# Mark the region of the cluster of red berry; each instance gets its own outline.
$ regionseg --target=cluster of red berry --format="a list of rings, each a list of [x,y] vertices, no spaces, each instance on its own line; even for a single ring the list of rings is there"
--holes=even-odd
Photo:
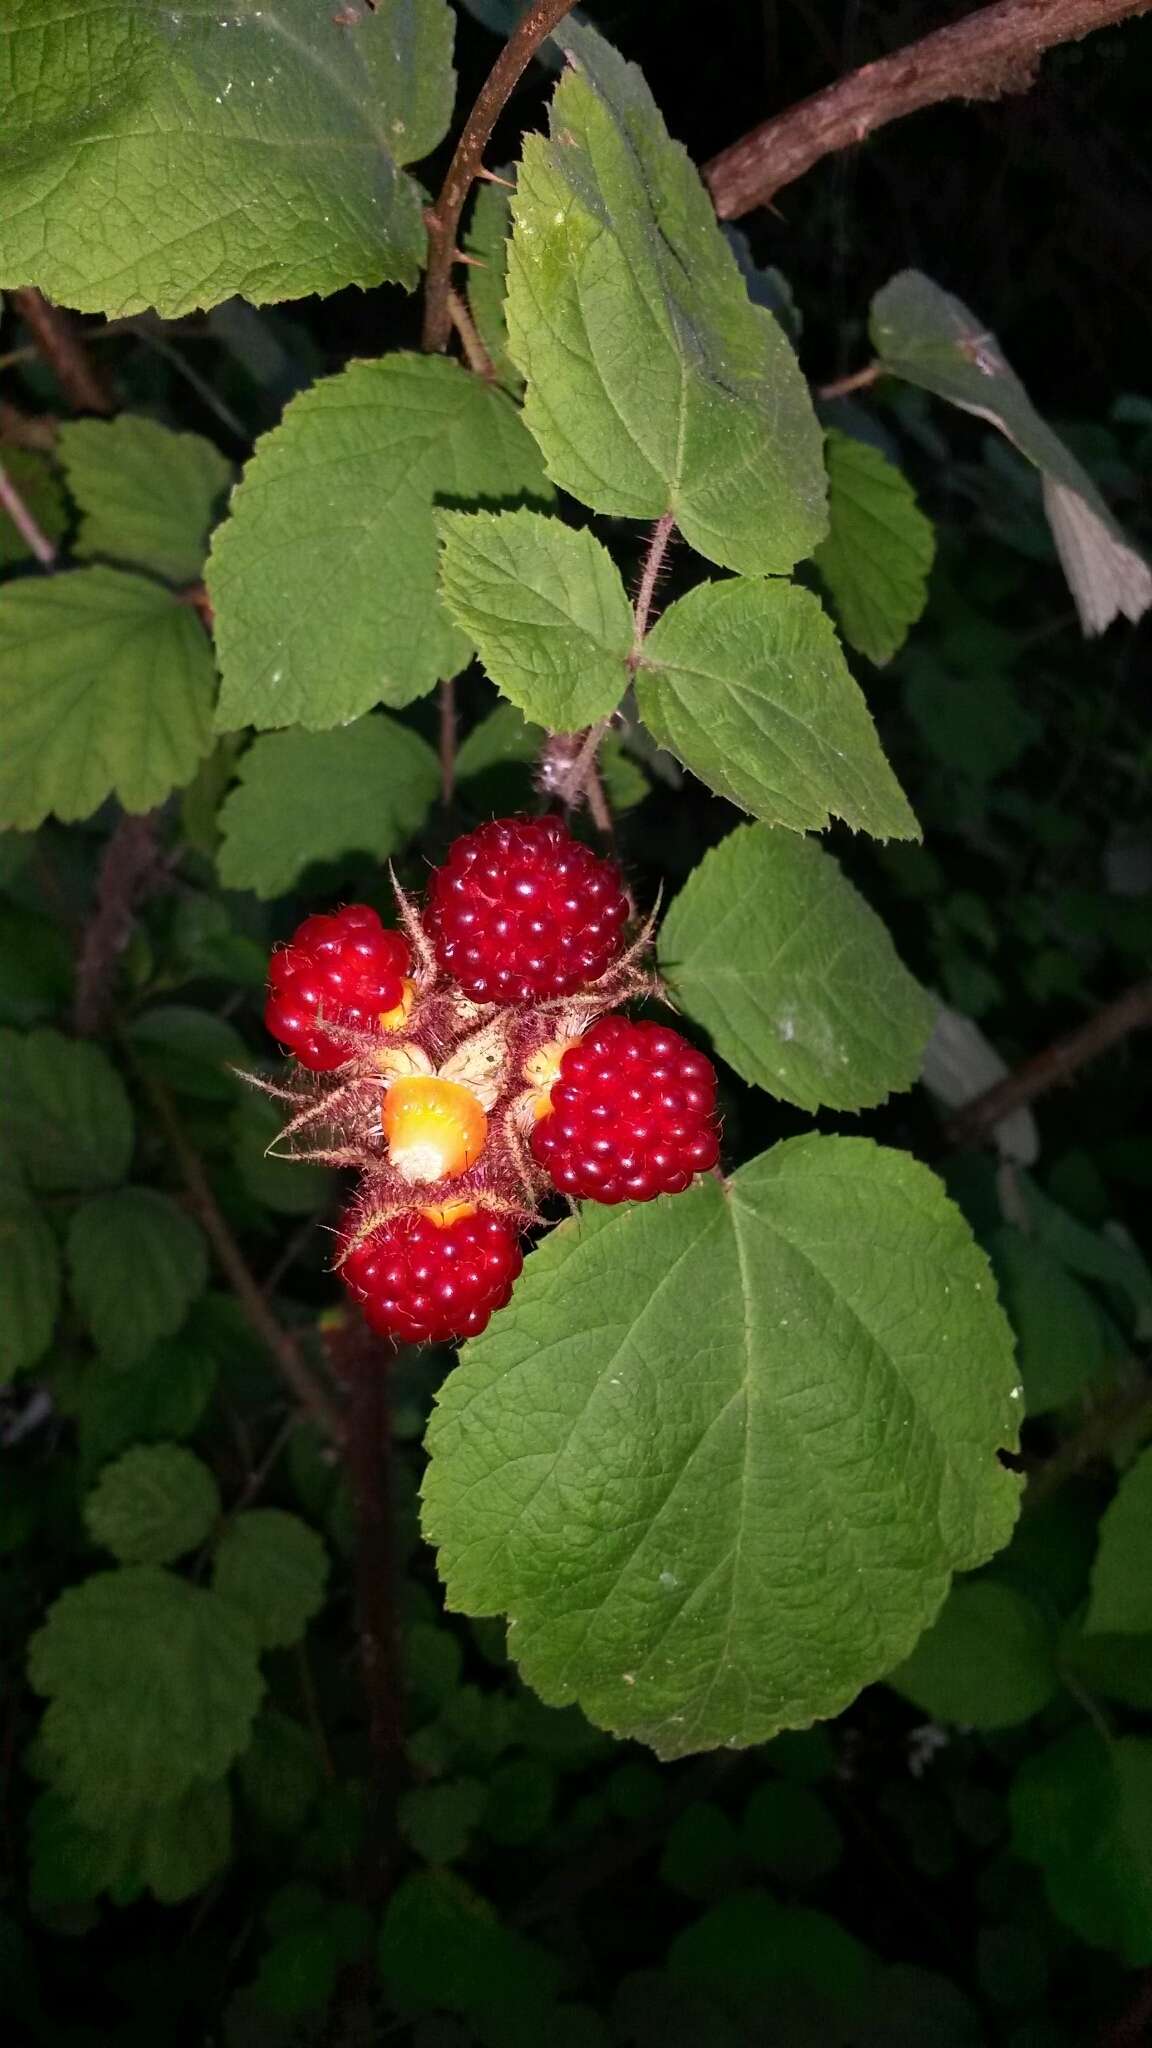
[[[362,1183],[341,1230],[341,1274],[375,1331],[408,1343],[474,1336],[508,1299],[522,1264],[520,1240],[548,1189],[609,1204],[678,1192],[719,1159],[715,1074],[708,1060],[673,1030],[609,1012],[653,986],[638,964],[651,933],[625,947],[631,906],[617,867],[576,842],[557,818],[497,820],[457,840],[431,880],[423,913],[397,890],[403,931],[388,931],[363,904],[307,919],[271,963],[266,1025],[315,1081],[277,1092],[294,1106],[285,1134],[299,1151],[303,1134],[321,1134],[302,1155],[358,1167]]]

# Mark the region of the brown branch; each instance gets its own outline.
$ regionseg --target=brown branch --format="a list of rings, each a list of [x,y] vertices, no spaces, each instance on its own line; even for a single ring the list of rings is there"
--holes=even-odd
[[[476,327],[470,307],[463,295],[448,287],[447,298],[451,321],[460,342],[463,354],[471,370],[488,382],[496,381],[495,367]]]
[[[55,565],[57,551],[53,543],[42,530],[1,463],[0,466],[0,506],[20,534],[28,548],[45,569],[51,569]]]
[[[445,349],[453,321],[448,296],[461,214],[498,117],[535,52],[573,5],[575,0],[534,0],[499,54],[465,124],[435,206],[428,211],[428,264],[426,273],[423,348],[431,353]]]
[[[1134,1389],[1126,1390],[1090,1412],[1079,1428],[1048,1457],[1036,1465],[1029,1473],[1024,1505],[1030,1510],[1045,1501],[1067,1481],[1095,1462],[1111,1456],[1117,1446],[1141,1442],[1152,1429],[1152,1389],[1145,1383]]]
[[[77,328],[69,315],[48,301],[38,289],[30,287],[12,291],[9,295],[11,306],[29,329],[38,352],[51,369],[62,392],[75,410],[107,415],[116,411],[116,402],[110,385],[103,373],[97,369]]]
[[[203,1161],[186,1136],[168,1091],[142,1068],[130,1054],[137,1076],[152,1102],[178,1164],[191,1208],[199,1221],[249,1325],[263,1343],[295,1397],[329,1439],[340,1445],[345,1437],[345,1422],[325,1386],[309,1367],[294,1336],[282,1326],[267,1303],[217,1203]]]
[[[97,881],[95,907],[84,928],[78,957],[73,1014],[74,1030],[82,1037],[99,1032],[108,1021],[117,962],[132,939],[136,914],[144,898],[159,885],[165,870],[165,857],[157,835],[158,810],[139,815],[123,813],[105,844]]]
[[[767,120],[714,157],[702,171],[720,218],[733,219],[763,205],[828,155],[858,144],[878,129],[923,108],[951,100],[989,100],[1030,88],[1040,59],[1049,49],[1148,10],[1152,0],[998,0],[898,51],[861,67],[831,86]]]
[[[634,609],[634,625],[632,646],[629,656],[629,666],[633,673],[640,663],[644,638],[647,631],[656,587],[675,527],[674,513],[666,512],[654,525],[643,562]]]
[[[998,1122],[1076,1073],[1081,1067],[1134,1032],[1152,1025],[1152,980],[1146,980],[1098,1011],[1084,1026],[1054,1042],[961,1109],[945,1124],[945,1137],[951,1144],[962,1145],[982,1140]]]
[[[884,367],[879,361],[874,361],[853,372],[817,388],[815,394],[819,399],[828,401],[847,396],[859,390],[868,388],[884,375]]]

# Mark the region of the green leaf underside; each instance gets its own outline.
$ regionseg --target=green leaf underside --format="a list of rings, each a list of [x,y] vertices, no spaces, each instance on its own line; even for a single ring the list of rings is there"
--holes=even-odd
[[[1121,1480],[1118,1490],[1101,1522],[1098,1550],[1092,1576],[1091,1598],[1085,1627],[1091,1633],[1149,1634],[1148,1655],[1152,1664],[1152,1448],[1144,1451]]]
[[[667,609],[645,640],[635,688],[641,714],[651,734],[715,792],[767,822],[801,832],[823,830],[834,816],[877,837],[919,838],[917,823],[881,750],[864,698],[849,672],[832,624],[814,596],[792,584],[735,579],[700,585]]]
[[[573,65],[560,80],[551,109],[551,140],[529,135],[517,176],[506,304],[510,352],[527,379],[525,416],[555,481],[597,511],[646,520],[671,511],[689,544],[711,560],[753,575],[785,571],[813,549],[826,527],[824,474],[819,429],[794,355],[772,316],[752,304],[702,182],[681,146],[670,139],[644,80],[595,31],[567,24],[556,33]]]
[[[244,1615],[261,1648],[290,1646],[301,1638],[309,1622],[322,1606],[327,1576],[327,1557],[320,1537],[298,1517],[278,1509],[255,1509],[236,1516],[227,1527],[216,1554],[214,1585],[219,1597]]]
[[[219,1495],[213,1475],[196,1455],[176,1444],[138,1445],[106,1467],[84,1506],[85,1520],[93,1540],[123,1563],[167,1563],[197,1547],[206,1539],[221,1510]]]
[[[240,760],[237,785],[218,814],[223,839],[218,856],[219,877],[226,888],[249,889],[267,899],[288,891],[311,861],[332,860],[359,853],[385,860],[420,829],[440,786],[436,755],[423,739],[388,717],[376,714],[329,733],[276,732],[257,739]]]
[[[1042,473],[1045,511],[1085,632],[1101,632],[1118,613],[1137,621],[1152,603],[1152,572],[1114,519],[1091,478],[1032,405],[1024,387],[1005,359],[995,337],[961,301],[915,270],[899,272],[872,300],[870,335],[885,370],[995,425]]]
[[[46,1193],[92,1190],[113,1184],[127,1173],[134,1141],[132,1110],[124,1085],[106,1054],[97,1047],[46,1029],[23,1033],[0,1031],[0,1148],[18,1158],[30,1185]]]
[[[35,1364],[47,1349],[52,1337],[60,1296],[60,1259],[53,1230],[34,1204],[15,1196],[0,1199],[0,1387],[16,1373]]]
[[[933,527],[918,507],[913,491],[901,471],[874,447],[832,429],[825,438],[829,480],[829,533],[815,551],[815,564],[827,588],[846,640],[879,666],[891,659],[924,609],[935,546]]]
[[[30,1644],[28,1669],[31,1685],[52,1700],[43,1722],[43,1739],[57,1788],[73,1799],[83,1822],[96,1828],[117,1824],[123,1816],[178,1799],[200,1781],[219,1778],[246,1746],[262,1691],[256,1644],[245,1621],[215,1594],[155,1566],[138,1566],[98,1574],[62,1594]]]
[[[200,576],[212,524],[233,476],[232,466],[209,441],[193,433],[177,433],[147,418],[123,415],[113,420],[84,419],[61,425],[57,446],[69,488],[82,513],[74,551],[82,557],[105,557],[152,571],[174,583],[187,584]]]
[[[451,615],[476,643],[480,658],[492,681],[528,718],[551,729],[573,731],[615,710],[628,681],[626,663],[634,632],[631,608],[618,571],[606,549],[590,534],[538,513],[520,511],[494,515],[442,514],[441,594]]]
[[[1013,1786],[1011,1802],[1016,1853],[1041,1867],[1052,1910],[1086,1942],[1117,1950],[1132,1968],[1152,1964],[1152,1743],[1131,1735],[1107,1740],[1085,1723],[1027,1759]]]
[[[985,1729],[1019,1724],[1043,1709],[1058,1686],[1051,1633],[1035,1606],[1013,1587],[988,1581],[955,1584],[938,1617],[906,1661],[891,1674],[888,1683],[935,1719]]]
[[[173,1200],[153,1190],[133,1187],[94,1197],[80,1206],[72,1217],[68,1235],[68,1257],[72,1291],[100,1352],[112,1362],[130,1366],[138,1363],[155,1343],[178,1330],[192,1301],[204,1290],[207,1279],[207,1251],[200,1229]]]
[[[190,780],[211,742],[210,721],[214,671],[210,646],[195,612],[153,581],[100,565],[38,580],[24,579],[0,590],[0,723],[5,737],[0,757],[0,824],[30,830],[51,813],[66,821],[87,818],[113,793],[129,811],[145,811]]]
[[[659,937],[660,967],[686,1013],[708,1030],[723,1057],[745,1079],[806,1110],[868,1108],[915,1081],[934,1019],[933,1001],[901,964],[884,925],[818,843],[760,825],[741,827],[705,856],[664,918]]]
[[[666,1758],[721,1744],[741,1746],[832,1713],[906,1656],[943,1601],[951,1571],[972,1568],[1005,1542],[1016,1513],[1019,1485],[995,1454],[1016,1439],[1012,1345],[984,1257],[933,1175],[912,1159],[861,1140],[811,1136],[777,1146],[720,1186],[710,1179],[684,1195],[618,1212],[586,1208],[534,1252],[511,1305],[446,1383],[430,1428],[424,1519],[454,1608],[509,1615],[509,1646],[531,1684],[554,1706],[577,1700],[594,1722],[647,1741]]]
[[[62,538],[68,523],[66,503],[63,491],[46,457],[36,452],[5,445],[3,457],[4,472],[18,493],[23,504],[47,539],[55,543]],[[31,561],[33,551],[4,508],[0,506],[0,565]]]
[[[0,154],[6,208],[0,230],[0,285],[36,284],[68,306],[120,316],[154,307],[168,319],[239,294],[256,303],[390,281],[414,287],[426,243],[420,189],[398,169],[433,149],[448,124],[453,98],[452,14],[445,0],[382,0],[348,24],[307,0],[278,0],[273,8],[232,0],[227,12],[139,0],[80,0],[63,15],[46,10],[43,0],[11,0],[3,97],[11,110]]]
[[[514,394],[519,394],[524,381],[508,353],[508,336],[504,305],[505,298],[508,242],[511,226],[510,192],[492,181],[478,184],[464,247],[483,267],[469,269],[467,299],[475,324],[500,383]]]
[[[208,573],[223,680],[218,722],[225,731],[250,723],[264,729],[298,723],[315,730],[346,723],[379,702],[399,707],[426,693],[446,670],[459,665],[458,637],[436,599],[437,545],[434,506],[550,498],[537,450],[509,397],[447,359],[394,354],[378,362],[359,362],[314,386],[289,405],[281,424],[260,442],[231,501],[231,515],[214,537]]]

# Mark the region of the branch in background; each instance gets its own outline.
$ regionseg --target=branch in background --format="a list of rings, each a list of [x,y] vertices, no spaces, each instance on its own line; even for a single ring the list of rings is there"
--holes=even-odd
[[[16,528],[33,554],[45,569],[52,569],[56,559],[56,548],[42,530],[4,469],[0,463],[0,506]]]
[[[495,367],[477,329],[469,306],[464,297],[449,286],[447,298],[451,322],[460,341],[463,354],[471,370],[489,382],[494,382],[496,377]]]
[[[859,390],[870,387],[884,375],[884,367],[879,361],[873,361],[860,369],[817,388],[815,394],[818,399],[828,401],[847,396]]]
[[[161,882],[167,861],[157,835],[158,810],[139,815],[123,813],[104,847],[97,883],[95,907],[84,928],[78,957],[73,1019],[75,1032],[83,1036],[99,1032],[109,1020],[117,962],[131,941],[136,913],[142,901]]]
[[[6,400],[0,399],[0,444],[28,449],[40,453],[51,454],[55,445],[58,422],[53,414],[28,415]]]
[[[52,370],[63,394],[75,410],[107,415],[116,411],[116,402],[110,385],[102,372],[98,371],[75,324],[69,315],[49,302],[37,288],[29,287],[12,291],[9,296],[10,305],[30,331],[38,352]]]
[[[1051,1455],[1037,1464],[1029,1474],[1024,1505],[1030,1510],[1045,1501],[1067,1481],[1097,1461],[1110,1457],[1119,1445],[1130,1446],[1143,1440],[1152,1430],[1152,1392],[1146,1383],[1133,1390],[1126,1390],[1088,1414],[1083,1422]]]
[[[501,50],[465,124],[435,206],[426,215],[428,230],[428,263],[425,281],[425,308],[422,347],[429,352],[444,350],[453,324],[449,298],[451,270],[456,257],[457,236],[462,210],[473,182],[480,173],[483,155],[498,117],[535,52],[573,5],[575,0],[534,0]]]
[[[191,1208],[205,1232],[221,1268],[251,1328],[266,1347],[295,1397],[329,1439],[341,1445],[345,1436],[345,1423],[325,1386],[308,1365],[294,1337],[277,1320],[249,1268],[216,1201],[203,1161],[185,1134],[168,1091],[140,1068],[133,1058],[134,1068],[154,1107],[178,1163]]]
[[[982,1140],[1001,1119],[1047,1092],[1060,1081],[1069,1079],[1084,1065],[1137,1030],[1152,1026],[1152,979],[1136,985],[1097,1012],[1088,1023],[1044,1049],[964,1107],[945,1126],[944,1136],[951,1144],[962,1145]]]
[[[1152,0],[1000,0],[898,51],[868,64],[824,90],[764,122],[714,157],[702,171],[720,218],[733,219],[767,203],[826,156],[860,143],[874,131],[925,107],[952,100],[991,100],[1030,88],[1043,53],[1100,28],[1146,12]]]

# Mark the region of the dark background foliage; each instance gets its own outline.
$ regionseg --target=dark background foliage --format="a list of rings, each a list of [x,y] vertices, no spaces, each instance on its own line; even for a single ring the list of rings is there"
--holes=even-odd
[[[1136,2041],[1152,2003],[1131,1951],[1067,1923],[1020,1845],[1012,1792],[1029,1760],[1081,1726],[1139,1730],[1152,1680],[1109,1692],[1065,1671],[1033,1712],[977,1733],[876,1686],[834,1725],[667,1768],[536,1702],[517,1681],[496,1626],[448,1619],[414,1520],[422,1428],[446,1354],[404,1356],[392,1389],[408,1776],[389,1868],[405,1880],[384,1906],[375,1851],[382,1826],[355,1646],[355,1515],[347,1487],[309,1424],[283,1435],[280,1388],[227,1298],[212,1296],[205,1400],[186,1433],[230,1500],[249,1490],[321,1528],[332,1553],[332,1594],[304,1644],[272,1655],[267,1770],[240,1787],[233,1863],[185,1904],[89,1897],[69,1851],[34,1821],[37,1704],[22,1679],[24,1644],[53,1596],[96,1563],[79,1507],[101,1463],[129,1440],[86,1388],[79,1333],[65,1328],[49,1371],[9,1393],[3,1411],[0,2005],[12,2042],[120,2048],[156,2043],[412,2042],[420,2048],[497,2044],[963,2044],[1040,2048]],[[1040,1049],[1147,972],[1152,940],[1148,625],[1084,641],[1042,523],[1033,475],[977,421],[886,391],[828,412],[896,453],[939,530],[928,614],[893,667],[866,679],[883,740],[926,830],[922,849],[835,844],[916,974],[982,1027],[1010,1063]],[[758,259],[784,271],[803,315],[802,363],[817,385],[866,361],[868,298],[896,269],[915,264],[974,306],[1146,551],[1152,542],[1148,352],[1152,194],[1146,139],[1152,20],[1138,20],[1051,56],[1030,94],[923,114],[822,165],[746,225]],[[940,25],[952,10],[871,0],[668,0],[658,8],[624,0],[587,11],[645,72],[668,121],[697,160],[845,70]],[[354,356],[415,343],[418,310],[398,292],[380,290],[255,312],[234,306],[169,327],[145,318],[96,343],[127,404],[208,436],[237,461],[301,386]],[[253,1057],[268,1057],[258,1017],[266,946],[334,896],[383,898],[379,875],[354,864],[319,872],[272,909],[220,893],[195,852],[143,910],[121,966],[120,1020],[168,994],[227,1019]],[[300,1329],[333,1305],[325,1231],[333,1200],[265,1180],[237,1135],[237,1096],[171,1047],[158,1064],[254,1271]],[[1152,1090],[1146,1051],[1135,1038],[1041,1103],[1037,1185],[1086,1233],[1119,1223],[1146,1249]],[[1104,1398],[1090,1379],[1028,1425],[1026,1462],[1059,1469],[994,1575],[1032,1599],[1054,1641],[1084,1602],[1097,1518],[1114,1491],[1116,1466],[1085,1438]],[[40,831],[32,858],[0,869],[0,1023],[67,1023],[76,945],[111,816]],[[732,819],[697,783],[659,781],[620,821],[620,849],[642,897],[676,888]],[[986,1240],[1001,1227],[990,1157],[948,1147],[933,1103],[919,1090],[861,1119],[822,1119],[911,1147],[942,1172]],[[458,828],[531,796],[524,769],[482,777],[409,849],[401,868],[415,881]],[[725,1112],[734,1157],[803,1126],[803,1119],[727,1078]],[[1087,1278],[1126,1401],[1143,1392],[1148,1331]],[[501,122],[494,161],[541,119],[550,82],[534,69]],[[497,45],[477,19],[460,17],[461,106],[470,102]],[[47,371],[23,358],[3,371],[3,393],[28,410],[60,404]],[[159,1186],[172,1182],[163,1133],[145,1114],[143,1152]],[[1139,1859],[1119,1877],[1083,1870],[1084,1889],[1120,1881],[1152,1897],[1152,1873]],[[459,693],[466,726],[491,704],[477,671]],[[432,737],[436,709],[424,702],[405,716]],[[1052,1344],[1033,1320],[1021,1344]]]

